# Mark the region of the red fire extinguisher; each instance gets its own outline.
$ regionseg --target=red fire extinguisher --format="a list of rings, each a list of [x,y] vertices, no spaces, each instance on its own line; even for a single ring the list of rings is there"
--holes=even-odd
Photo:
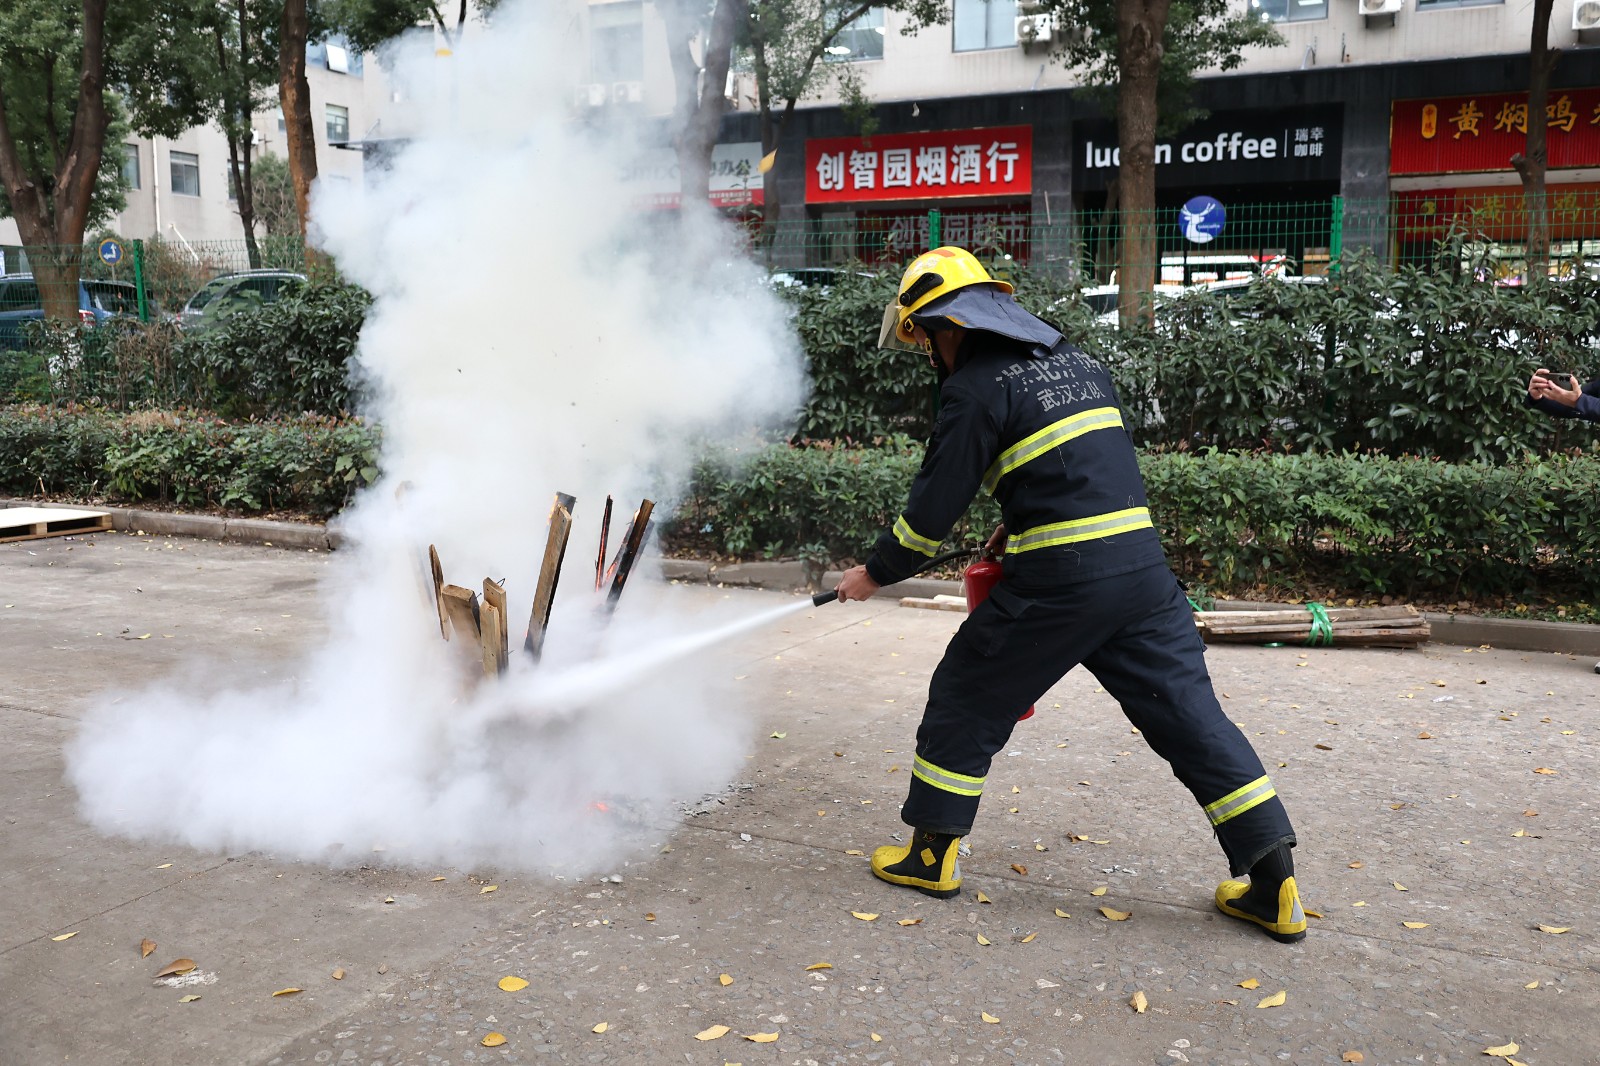
[[[994,587],[1001,580],[1003,571],[1000,562],[992,555],[985,553],[982,557],[968,566],[963,575],[963,584],[969,615],[987,598]],[[1019,717],[1019,721],[1027,720],[1034,715],[1035,707],[1030,705]]]

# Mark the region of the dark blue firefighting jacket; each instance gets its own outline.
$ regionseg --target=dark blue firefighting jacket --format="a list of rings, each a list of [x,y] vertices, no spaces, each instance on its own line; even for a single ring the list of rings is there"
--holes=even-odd
[[[903,513],[877,541],[865,567],[881,586],[908,578],[938,552],[940,544],[980,490],[996,496],[1009,536],[1004,564],[1006,577],[1027,584],[1049,585],[1112,576],[1166,561],[1149,513],[1134,450],[1109,373],[1044,322],[1024,312],[1007,295],[986,287],[982,291],[961,290],[929,307],[929,316],[969,327],[953,371],[942,384],[940,413]]]

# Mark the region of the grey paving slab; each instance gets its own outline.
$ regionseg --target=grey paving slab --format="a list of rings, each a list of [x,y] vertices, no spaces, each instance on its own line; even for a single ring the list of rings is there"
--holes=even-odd
[[[1200,813],[1088,674],[1072,673],[1045,697],[994,766],[959,900],[938,902],[873,880],[864,855],[902,829],[897,816],[927,677],[961,615],[897,607],[891,599],[805,610],[730,642],[702,661],[746,694],[743,767],[726,789],[648,827],[649,846],[613,869],[566,881],[494,869],[326,868],[254,852],[215,852],[102,836],[81,821],[61,756],[86,706],[174,674],[199,684],[282,676],[327,633],[314,596],[326,553],[111,534],[0,546],[0,1003],[0,1063],[1101,1063],[1336,1063],[1350,1050],[1369,1063],[1483,1063],[1485,1048],[1515,1041],[1527,1066],[1594,1063],[1600,1038],[1595,774],[1600,682],[1577,657],[1431,645],[1417,652],[1214,647],[1207,656],[1226,708],[1261,750],[1303,839],[1296,856],[1308,906],[1320,913],[1303,945],[1282,947],[1216,914],[1209,894],[1225,870]],[[686,612],[726,599],[755,612],[787,601],[782,593],[683,585],[656,591]],[[174,988],[151,980],[159,965],[183,954],[198,963],[194,984]],[[514,993],[496,987],[505,975],[530,982]],[[1255,1006],[1282,989],[1283,1006]],[[141,937],[160,945],[141,961]],[[1113,923],[1099,906],[1132,914]]]

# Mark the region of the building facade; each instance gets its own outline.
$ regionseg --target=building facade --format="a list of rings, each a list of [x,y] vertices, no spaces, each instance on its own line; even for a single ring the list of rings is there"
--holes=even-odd
[[[1526,136],[1531,5],[1467,0],[1239,0],[1278,28],[1286,44],[1250,50],[1235,72],[1201,71],[1198,98],[1211,117],[1157,144],[1157,198],[1166,280],[1203,280],[1281,256],[1314,273],[1341,251],[1360,246],[1392,259],[1416,258],[1455,228],[1516,253],[1525,230],[1519,176],[1512,163]],[[778,147],[774,171],[783,212],[778,261],[794,266],[901,256],[934,240],[974,243],[1021,259],[1079,257],[1110,240],[1109,209],[1116,208],[1117,126],[1076,91],[1074,74],[1049,54],[1065,31],[1022,0],[953,0],[952,21],[908,35],[898,14],[875,10],[840,37],[837,60],[850,63],[873,103],[877,129],[869,139],[854,131],[832,89],[801,105]],[[1551,220],[1557,255],[1600,256],[1600,15],[1598,0],[1556,0],[1548,45],[1562,50],[1547,108]],[[662,23],[648,2],[616,0],[589,5],[589,80],[574,90],[577,112],[638,111],[665,116],[673,98]],[[735,74],[726,86],[732,110],[724,121],[719,154],[743,169],[746,210],[759,203],[760,180],[748,175],[761,138],[749,75]],[[1182,207],[1199,196],[1222,206],[1228,224],[1213,237],[1186,225]]]

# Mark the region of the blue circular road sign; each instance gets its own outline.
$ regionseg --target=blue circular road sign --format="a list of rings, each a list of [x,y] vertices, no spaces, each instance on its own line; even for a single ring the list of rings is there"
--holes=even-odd
[[[115,239],[108,238],[101,241],[98,246],[98,254],[100,259],[108,265],[115,265],[121,262],[125,254],[123,246]]]
[[[1209,243],[1221,234],[1225,223],[1225,209],[1219,201],[1209,196],[1202,195],[1191,198],[1180,208],[1179,219],[1180,230],[1185,238],[1192,243],[1199,244]]]

